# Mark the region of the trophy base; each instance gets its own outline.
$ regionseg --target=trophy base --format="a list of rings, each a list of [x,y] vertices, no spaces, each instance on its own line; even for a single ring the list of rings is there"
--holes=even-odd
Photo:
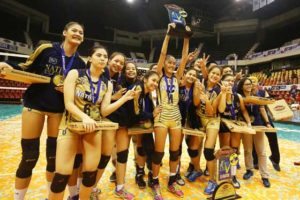
[[[234,186],[231,183],[227,182],[223,182],[217,186],[212,196],[213,197],[206,198],[209,200],[225,200],[223,199],[229,200],[240,199],[241,197],[240,195],[236,194]]]
[[[185,26],[184,26],[181,24],[176,23],[176,27],[175,29],[173,28],[172,27],[168,33],[168,35],[176,37],[185,38],[190,38],[193,34],[193,32],[191,31],[186,31]]]

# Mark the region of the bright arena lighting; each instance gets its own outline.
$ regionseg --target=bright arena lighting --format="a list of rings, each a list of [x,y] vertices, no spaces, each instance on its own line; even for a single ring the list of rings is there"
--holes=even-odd
[[[129,3],[132,3],[136,0],[126,0],[128,4]]]

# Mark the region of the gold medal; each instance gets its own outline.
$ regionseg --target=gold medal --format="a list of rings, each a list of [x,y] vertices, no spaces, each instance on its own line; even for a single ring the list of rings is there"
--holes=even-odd
[[[57,86],[58,86],[58,87],[63,85],[64,79],[62,75],[55,75],[53,78],[53,84]]]

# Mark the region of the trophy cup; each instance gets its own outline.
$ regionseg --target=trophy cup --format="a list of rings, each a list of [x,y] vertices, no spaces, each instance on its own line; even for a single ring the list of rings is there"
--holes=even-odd
[[[192,31],[186,31],[186,23],[185,19],[187,16],[186,10],[185,12],[184,9],[174,4],[165,4],[165,6],[168,11],[168,12],[170,23],[175,23],[176,25],[176,27],[175,28],[171,28],[168,34],[172,36],[183,37],[191,37],[193,33]]]
[[[214,192],[213,193],[212,197],[207,198],[207,199],[214,200],[219,200],[223,199],[232,200],[241,198],[236,192],[234,187],[231,182],[232,176],[232,172],[231,168],[232,166],[236,166],[238,161],[238,157],[234,150],[229,147],[222,147],[222,148],[215,153],[215,154],[217,165],[216,182],[217,180],[218,185]]]

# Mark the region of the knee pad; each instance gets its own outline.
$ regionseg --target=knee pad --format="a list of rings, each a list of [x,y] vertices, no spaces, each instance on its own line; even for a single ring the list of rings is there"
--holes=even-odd
[[[122,163],[126,163],[128,158],[128,149],[117,153],[117,162]]]
[[[157,165],[160,165],[164,155],[164,152],[159,152],[155,151],[153,157],[152,158],[152,162]]]
[[[179,148],[178,152],[179,150],[179,156],[183,155],[182,154],[182,145],[180,145]]]
[[[51,191],[54,193],[60,193],[64,191],[66,187],[68,180],[70,176],[71,175],[64,175],[57,173],[55,173],[51,186]]]
[[[172,150],[169,151],[170,157],[170,161],[177,161],[179,156],[179,150],[175,151],[170,151]]]
[[[101,157],[98,167],[98,169],[105,169],[105,168],[107,165],[109,161],[111,156],[103,155],[101,155]]]
[[[199,154],[199,152],[197,148],[196,150],[188,148],[188,150],[187,150],[190,157],[193,158],[197,157]]]
[[[137,150],[139,156],[144,157],[146,154],[143,148],[144,147],[138,147]]]
[[[211,161],[215,159],[214,153],[214,149],[206,148],[204,148],[204,154],[205,158],[207,161]]]
[[[54,172],[55,170],[55,164],[56,154],[57,138],[55,137],[49,137],[47,138],[46,147],[46,153],[47,165],[46,170],[49,172]]]
[[[36,164],[38,160],[39,156],[39,152],[40,138],[36,138],[34,139],[23,139],[21,140],[22,154],[22,158],[16,173],[16,176],[19,178],[27,178],[31,176],[32,175],[32,171]]]
[[[74,164],[73,169],[78,169],[79,168],[81,163],[82,163],[82,154],[76,154]]]
[[[81,173],[83,174],[82,184],[86,187],[90,187],[94,186],[96,180],[97,172],[98,171],[93,171],[91,172],[85,172]]]

